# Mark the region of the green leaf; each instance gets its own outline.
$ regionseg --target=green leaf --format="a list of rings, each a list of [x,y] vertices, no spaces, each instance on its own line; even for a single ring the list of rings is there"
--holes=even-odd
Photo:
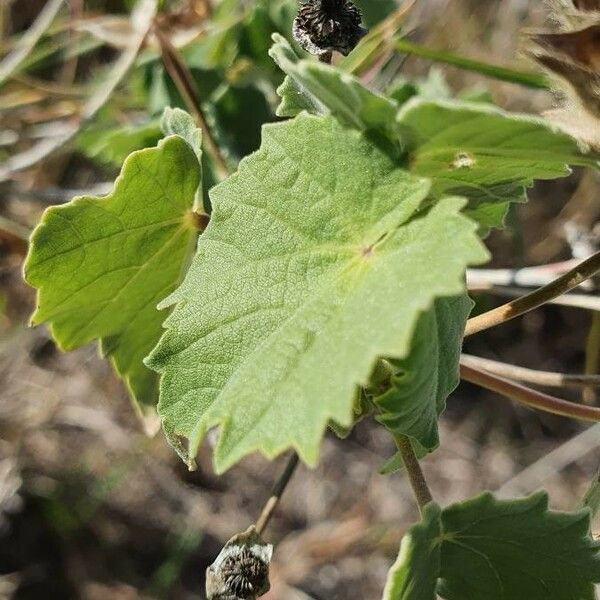
[[[134,125],[120,126],[109,129],[101,127],[97,128],[89,127],[79,133],[75,140],[75,146],[87,156],[102,163],[121,165],[132,152],[157,144],[161,137],[161,130],[157,120],[153,120]]]
[[[427,212],[415,213],[429,192],[428,182],[396,168],[391,158],[359,132],[342,127],[334,118],[302,115],[293,120],[264,127],[261,149],[241,162],[238,172],[212,190],[213,216],[199,244],[197,254],[181,287],[162,306],[178,305],[165,323],[167,330],[146,364],[162,373],[159,409],[168,438],[187,461],[193,458],[208,428],[222,424],[214,465],[221,472],[247,454],[258,450],[271,457],[292,446],[308,464],[316,464],[320,439],[331,419],[343,427],[350,425],[356,385],[365,385],[377,356],[404,357],[408,353],[412,332],[420,313],[428,309],[436,297],[463,292],[465,265],[483,262],[488,255],[474,233],[474,224],[459,214],[462,199],[444,199]],[[189,439],[189,450],[185,450],[180,438]]]
[[[202,159],[202,132],[196,125],[192,116],[182,109],[167,107],[164,111],[160,123],[162,132],[166,136],[176,135],[185,141],[196,155],[199,165]]]
[[[49,208],[33,234],[25,267],[25,276],[28,283],[38,289],[38,304],[32,319],[33,324],[47,323],[60,349],[71,350],[98,338],[103,355],[110,356],[118,373],[123,376],[140,410],[156,403],[158,383],[156,375],[143,365],[143,359],[160,338],[163,316],[155,306],[178,285],[196,239],[196,232],[190,210],[200,179],[198,160],[182,137],[172,136],[161,142],[158,147],[135,152],[126,160],[113,192],[105,198],[91,197],[77,198],[65,205]]]
[[[383,600],[436,600],[436,589],[440,568],[441,522],[440,517],[441,511],[438,505],[434,503],[430,503],[424,508],[421,522],[412,527],[403,537],[398,558],[389,573],[383,595]]]
[[[459,361],[465,325],[472,306],[471,300],[464,294],[455,298],[444,298],[436,300],[432,308],[420,316],[412,340],[410,354],[406,358],[389,360],[394,372],[389,387],[384,393],[372,399],[381,412],[377,419],[395,435],[406,435],[416,440],[423,449],[430,451],[439,446],[438,419],[445,407],[446,399],[459,383]]]
[[[192,116],[182,109],[167,107],[163,112],[160,125],[162,131],[165,136],[177,136],[187,143],[189,147],[194,153],[197,159],[200,176],[197,189],[194,197],[193,210],[197,212],[202,212],[203,208],[203,191],[202,160],[203,156],[202,149],[202,132],[197,126]]]
[[[568,165],[594,165],[595,161],[582,155],[576,141],[539,118],[509,113],[488,105],[446,101],[427,101],[412,98],[401,108],[398,117],[402,130],[402,139],[409,153],[412,173],[432,178],[432,192],[437,198],[450,193],[467,197],[469,201],[467,213],[485,227],[501,227],[509,202],[522,202],[525,197],[525,188],[531,186],[535,179],[551,179],[567,176],[570,172]]]
[[[548,510],[548,497],[543,492],[521,500],[498,501],[488,492],[474,499],[446,508],[442,514],[443,540],[441,562],[441,583],[438,593],[447,600],[591,600],[595,598],[593,582],[600,582],[600,543],[592,540],[589,530],[589,510],[572,513],[561,513]]]
[[[342,123],[360,130],[374,130],[382,133],[392,140],[397,140],[395,116],[398,107],[393,101],[367,89],[354,77],[334,67],[309,59],[301,60],[287,41],[281,35],[273,34],[274,43],[269,53],[278,65],[288,76],[277,92],[282,98],[282,102],[277,111],[278,116],[293,117],[303,110],[319,115],[332,114]]]

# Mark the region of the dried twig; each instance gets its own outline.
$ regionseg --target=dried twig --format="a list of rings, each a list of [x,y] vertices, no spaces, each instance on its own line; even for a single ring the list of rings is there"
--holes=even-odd
[[[203,111],[194,80],[188,68],[181,59],[177,50],[156,25],[154,31],[159,44],[164,67],[200,128],[201,128],[205,147],[211,158],[221,180],[226,178],[229,174],[229,168],[209,128]]]
[[[597,295],[573,293],[571,292],[549,300],[546,304],[583,309],[593,311],[600,311],[600,297]],[[510,287],[486,284],[477,285],[475,284],[468,284],[468,291],[474,293],[483,292],[503,297],[514,298],[521,298],[526,292],[525,288],[515,287]]]
[[[600,422],[600,408],[593,407],[569,402],[513,382],[466,364],[461,359],[460,370],[460,376],[464,380],[497,393],[503,396],[530,407],[554,414],[581,420],[595,422]]]
[[[503,323],[543,305],[576,287],[600,270],[600,252],[598,252],[565,274],[549,284],[535,291],[509,303],[470,319],[467,323],[465,335],[471,335]]]
[[[486,371],[493,374],[515,380],[542,386],[565,388],[600,387],[600,375],[570,374],[555,372],[543,371],[517,366],[494,360],[463,354],[461,357],[462,364]]]
[[[64,0],[50,0],[44,7],[29,30],[21,36],[15,49],[9,54],[4,59],[0,64],[0,86],[9,78],[28,56],[37,43],[50,26],[60,10],[64,3]]]
[[[598,371],[600,354],[600,312],[597,311],[592,314],[592,322],[589,331],[586,343],[585,368],[586,375],[600,377],[597,375]],[[582,395],[583,403],[590,404],[594,404],[596,400],[596,394],[593,386],[589,385],[584,388]]]
[[[273,488],[270,496],[263,508],[259,517],[256,522],[255,530],[260,536],[264,532],[281,499],[282,496],[296,469],[299,463],[299,458],[297,453],[293,452],[289,459],[285,469],[276,483]]]

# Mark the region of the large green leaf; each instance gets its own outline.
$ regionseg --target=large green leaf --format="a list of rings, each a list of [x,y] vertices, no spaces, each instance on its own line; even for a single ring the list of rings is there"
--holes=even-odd
[[[383,600],[435,600],[437,594],[446,600],[594,600],[594,583],[600,582],[600,543],[591,538],[589,510],[572,513],[548,511],[548,499],[546,493],[539,493],[524,499],[501,501],[486,493],[471,500],[450,506],[442,511],[433,503],[425,507],[422,522],[411,528],[402,541],[399,557],[389,574]]]
[[[410,152],[410,168],[413,173],[432,178],[432,193],[438,197],[451,193],[466,196],[469,200],[467,212],[484,227],[501,227],[509,202],[522,202],[525,198],[525,188],[532,185],[535,179],[553,179],[570,174],[569,164],[595,164],[595,160],[583,156],[575,140],[539,118],[509,113],[485,104],[461,102],[424,100],[416,98],[408,101],[399,111],[398,120],[402,129],[401,136],[406,149]]]
[[[589,510],[572,513],[549,512],[547,494],[540,493],[522,500],[498,501],[490,494],[484,494],[472,500],[449,507],[442,512],[443,542],[442,546],[440,595],[447,600],[593,600],[595,596],[593,582],[600,582],[600,543],[592,540],[589,530]]]
[[[373,130],[383,133],[391,140],[397,140],[395,116],[398,108],[394,101],[368,90],[354,77],[336,68],[311,59],[301,60],[287,41],[281,35],[273,34],[274,43],[269,53],[282,70],[288,75],[278,91],[282,101],[277,111],[277,115],[292,117],[305,110],[313,114],[332,114],[343,123],[360,130]]]
[[[143,359],[159,339],[164,315],[155,306],[178,285],[193,248],[197,233],[191,217],[191,208],[200,180],[198,161],[190,145],[177,135],[161,141],[157,147],[136,152],[126,160],[113,192],[105,198],[81,197],[64,205],[49,208],[32,236],[25,272],[27,282],[38,289],[38,305],[32,320],[33,324],[48,323],[59,347],[67,351],[98,338],[103,353],[111,357],[117,371],[124,377],[134,398],[142,408],[156,404],[158,386],[157,375],[144,366]]]
[[[147,363],[162,374],[159,413],[171,442],[188,461],[193,457],[208,427],[223,425],[215,454],[216,468],[221,472],[246,454],[258,450],[271,457],[292,446],[308,464],[316,463],[319,442],[330,419],[345,427],[350,424],[356,385],[365,385],[377,356],[403,357],[408,353],[412,332],[420,313],[428,309],[436,297],[463,292],[465,265],[483,262],[488,256],[474,233],[474,225],[458,213],[464,201],[452,197],[414,216],[429,190],[428,182],[396,168],[391,158],[359,132],[344,128],[333,118],[302,115],[291,121],[264,127],[261,150],[241,161],[239,171],[212,191],[213,214],[183,285],[162,305],[178,304],[166,323],[167,330]],[[186,452],[179,438],[189,438],[189,448]]]
[[[421,522],[413,526],[403,537],[398,558],[388,574],[383,596],[383,600],[435,600],[437,583],[440,569],[441,525],[440,517],[441,513],[439,506],[434,503],[430,503],[424,508]]]
[[[472,301],[464,294],[455,298],[443,298],[436,300],[432,308],[419,317],[409,355],[401,359],[393,359],[389,361],[394,373],[385,392],[373,398],[381,413],[377,419],[395,435],[406,435],[416,440],[423,449],[430,451],[439,446],[438,419],[445,407],[446,399],[459,383],[459,361],[465,324],[472,307]]]

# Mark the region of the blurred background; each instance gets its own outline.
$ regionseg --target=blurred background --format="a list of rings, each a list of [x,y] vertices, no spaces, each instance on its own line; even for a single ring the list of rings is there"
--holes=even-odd
[[[0,62],[0,599],[204,599],[204,572],[229,537],[254,521],[284,463],[250,457],[221,477],[213,475],[209,444],[202,447],[196,472],[189,473],[159,433],[151,438],[133,410],[124,389],[93,345],[65,355],[57,351],[46,330],[26,326],[36,298],[20,276],[29,234],[46,206],[69,201],[73,195],[107,193],[127,153],[155,143],[161,136],[157,119],[166,105],[184,105],[163,66],[152,35],[140,49],[132,0],[0,0],[1,52],[18,60]],[[317,470],[299,468],[267,533],[276,546],[269,600],[378,599],[403,532],[418,515],[403,473],[381,476],[378,471],[394,449],[385,431],[366,419],[344,442],[328,434]],[[599,463],[600,429],[524,409],[465,383],[451,397],[441,425],[442,447],[423,462],[435,498],[444,505],[488,489],[504,495],[526,494],[545,486],[555,509],[571,509],[578,503]],[[232,165],[259,145],[261,123],[275,120],[276,88],[283,77],[267,54],[273,30],[289,36],[295,0],[231,1],[183,0],[162,3],[157,22],[183,57],[195,80],[210,125]],[[510,227],[487,238],[494,257],[493,268],[532,266],[585,257],[599,248],[600,178],[590,171],[575,171],[569,178],[535,186],[528,205],[518,205],[509,216]],[[417,0],[403,29],[408,39],[423,46],[533,72],[536,66],[522,57],[522,29],[551,27],[547,4],[534,0]],[[467,341],[465,352],[533,368],[566,372],[596,372],[600,350],[599,313],[575,307],[550,306]],[[500,82],[413,56],[398,54],[370,82],[381,89],[405,77],[418,82],[431,97],[460,96],[489,100],[508,109],[539,113],[556,106],[557,94]],[[363,0],[364,18],[370,27],[397,8],[394,0]],[[475,293],[480,310],[503,302],[495,294]],[[581,390],[559,390],[566,399],[581,400]],[[205,165],[207,187],[214,180],[210,163]],[[592,389],[584,391],[586,402],[596,402]]]

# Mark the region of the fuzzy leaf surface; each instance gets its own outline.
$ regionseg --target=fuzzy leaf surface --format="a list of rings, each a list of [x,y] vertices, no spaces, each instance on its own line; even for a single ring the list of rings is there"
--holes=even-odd
[[[408,101],[399,111],[398,116],[403,144],[410,154],[410,172],[432,178],[432,193],[437,197],[455,193],[469,199],[467,213],[484,227],[501,227],[509,202],[524,202],[526,188],[531,186],[536,179],[552,179],[567,176],[570,172],[568,165],[595,165],[594,160],[582,154],[576,141],[539,118],[509,113],[486,104],[446,101],[430,101],[416,98]]]
[[[292,446],[308,464],[316,464],[320,440],[330,419],[343,427],[350,425],[356,385],[366,385],[377,356],[406,357],[413,330],[420,313],[428,309],[436,297],[462,293],[466,265],[483,262],[488,256],[474,232],[474,224],[459,214],[464,200],[450,197],[415,215],[429,191],[429,182],[397,168],[392,160],[360,132],[342,127],[335,118],[301,115],[293,120],[264,127],[261,149],[241,162],[238,172],[212,190],[213,218],[200,241],[196,257],[181,287],[163,305],[178,305],[165,323],[167,330],[147,363],[162,374],[159,410],[167,436],[186,460],[193,458],[208,428],[222,425],[214,459],[217,470],[222,471],[253,450],[271,457]],[[187,450],[179,438],[189,439]]]
[[[539,493],[521,500],[498,501],[488,493],[473,499],[447,508],[442,513],[443,541],[441,555],[441,583],[438,593],[447,600],[595,600],[594,583],[600,582],[600,542],[591,540],[589,510],[572,513],[549,512],[547,494]]]
[[[430,451],[439,446],[438,419],[445,407],[446,399],[459,383],[459,361],[465,325],[472,306],[471,300],[464,294],[455,298],[437,298],[432,308],[422,314],[418,321],[409,355],[402,359],[391,359],[389,362],[395,373],[390,380],[391,386],[382,394],[373,399],[381,413],[377,419],[395,435],[408,435],[425,450]]]
[[[278,91],[282,101],[276,113],[280,116],[294,117],[303,110],[319,115],[332,114],[343,123],[360,130],[375,130],[383,133],[390,139],[396,140],[395,130],[396,126],[395,118],[397,106],[395,102],[366,88],[354,77],[334,67],[312,60],[299,58],[287,40],[278,34],[273,34],[274,43],[269,53],[282,70],[288,75]]]
[[[66,204],[48,208],[32,236],[25,271],[26,281],[38,290],[37,308],[32,318],[34,324],[47,323],[58,346],[67,351],[94,340],[99,340],[102,352],[111,358],[117,371],[125,380],[140,409],[154,405],[157,399],[158,383],[156,375],[143,364],[143,359],[160,338],[164,316],[155,306],[177,287],[196,238],[196,233],[189,216],[196,190],[200,182],[200,172],[197,160],[189,145],[177,136],[166,138],[156,147],[133,153],[126,161],[112,193],[106,197],[80,197]]]
[[[403,537],[398,558],[390,570],[384,591],[383,600],[435,600],[440,567],[441,525],[441,511],[438,505],[434,503],[430,503],[424,508],[421,522],[413,526]]]

